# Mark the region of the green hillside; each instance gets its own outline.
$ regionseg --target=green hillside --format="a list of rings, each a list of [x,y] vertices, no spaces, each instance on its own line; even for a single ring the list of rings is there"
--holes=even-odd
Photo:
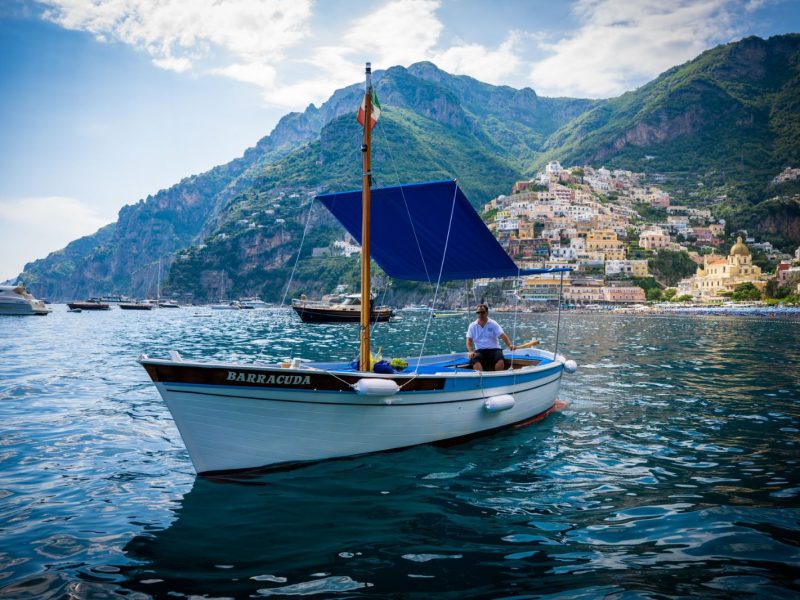
[[[536,164],[541,165],[554,158],[566,164],[604,164],[665,175],[673,186],[697,186],[698,181],[707,189],[706,198],[725,192],[730,199],[754,202],[766,198],[770,180],[786,166],[800,164],[800,35],[794,34],[764,40],[753,37],[712,49],[686,64],[671,69],[641,88],[605,102],[588,111],[550,136]]]

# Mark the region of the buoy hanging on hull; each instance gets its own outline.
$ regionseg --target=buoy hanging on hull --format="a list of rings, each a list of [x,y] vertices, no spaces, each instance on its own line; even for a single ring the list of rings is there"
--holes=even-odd
[[[513,407],[515,403],[513,396],[506,394],[488,397],[484,402],[484,406],[487,412],[497,412],[507,410]]]

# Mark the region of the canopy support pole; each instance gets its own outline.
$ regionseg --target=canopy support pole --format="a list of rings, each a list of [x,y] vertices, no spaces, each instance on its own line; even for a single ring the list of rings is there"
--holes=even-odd
[[[560,274],[560,283],[558,303],[558,308],[557,325],[555,345],[554,354],[554,359],[556,359],[558,355],[559,334],[560,330],[560,321],[562,301],[563,289],[563,277],[564,273],[563,270]]]

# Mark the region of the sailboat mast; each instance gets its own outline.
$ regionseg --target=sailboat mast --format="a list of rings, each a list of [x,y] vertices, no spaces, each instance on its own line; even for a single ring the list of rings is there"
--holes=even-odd
[[[372,97],[371,63],[367,62],[366,66],[365,107],[364,129],[362,149],[362,215],[361,288],[360,337],[359,371],[371,371],[370,358],[370,326],[371,308],[370,271],[370,204],[371,168],[371,133]]]

